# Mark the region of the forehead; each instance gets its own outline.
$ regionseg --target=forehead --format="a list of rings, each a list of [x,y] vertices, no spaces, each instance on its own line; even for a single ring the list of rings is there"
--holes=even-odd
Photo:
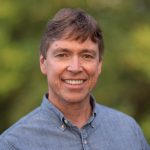
[[[87,41],[82,42],[74,40],[64,39],[60,40],[56,40],[50,44],[49,49],[53,50],[60,49],[76,50],[89,49],[89,50],[98,51],[98,45],[99,44],[95,43],[89,39],[85,40]]]

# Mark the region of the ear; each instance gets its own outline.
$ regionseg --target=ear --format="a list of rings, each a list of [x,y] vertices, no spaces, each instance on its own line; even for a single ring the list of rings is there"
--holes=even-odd
[[[47,73],[46,64],[46,60],[43,55],[40,55],[40,67],[41,71],[45,76]]]
[[[98,75],[100,75],[102,70],[102,60],[101,60],[98,65]]]

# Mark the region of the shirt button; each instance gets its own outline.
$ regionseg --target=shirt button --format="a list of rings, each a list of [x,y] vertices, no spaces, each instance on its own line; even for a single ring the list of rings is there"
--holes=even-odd
[[[83,142],[86,146],[87,143],[87,140],[83,140]]]
[[[94,128],[95,127],[91,122],[91,127]]]
[[[64,129],[65,127],[64,123],[63,125],[62,123],[61,128]]]

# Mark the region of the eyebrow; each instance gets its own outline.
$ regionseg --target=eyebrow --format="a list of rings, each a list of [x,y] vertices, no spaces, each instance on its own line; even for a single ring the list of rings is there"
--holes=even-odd
[[[57,48],[52,50],[54,51],[51,53],[55,54],[59,52],[69,52],[69,49],[65,48]]]
[[[68,52],[66,53],[70,52],[70,50],[66,48],[60,48],[62,47],[54,49],[53,48],[53,52],[51,53],[55,54],[61,52]],[[78,52],[82,54],[83,53],[90,53],[95,56],[97,55],[97,52],[95,50],[91,49],[82,49],[81,52]]]

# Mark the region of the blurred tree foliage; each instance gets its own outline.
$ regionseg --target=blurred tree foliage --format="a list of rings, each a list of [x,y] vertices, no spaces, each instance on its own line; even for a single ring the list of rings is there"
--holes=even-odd
[[[103,71],[94,93],[99,103],[115,108],[128,114],[134,117],[141,126],[147,139],[150,142],[150,80],[150,4],[149,0],[99,0],[78,0],[74,1],[66,0],[54,0],[56,1],[48,0],[27,0],[23,1],[17,0],[1,0],[0,3],[0,132],[2,132],[21,117],[41,103],[42,96],[47,90],[46,78],[41,75],[39,68],[39,44],[43,29],[48,21],[55,13],[59,9],[65,7],[79,7],[84,9],[93,15],[103,29],[105,41],[105,53],[103,65]]]

